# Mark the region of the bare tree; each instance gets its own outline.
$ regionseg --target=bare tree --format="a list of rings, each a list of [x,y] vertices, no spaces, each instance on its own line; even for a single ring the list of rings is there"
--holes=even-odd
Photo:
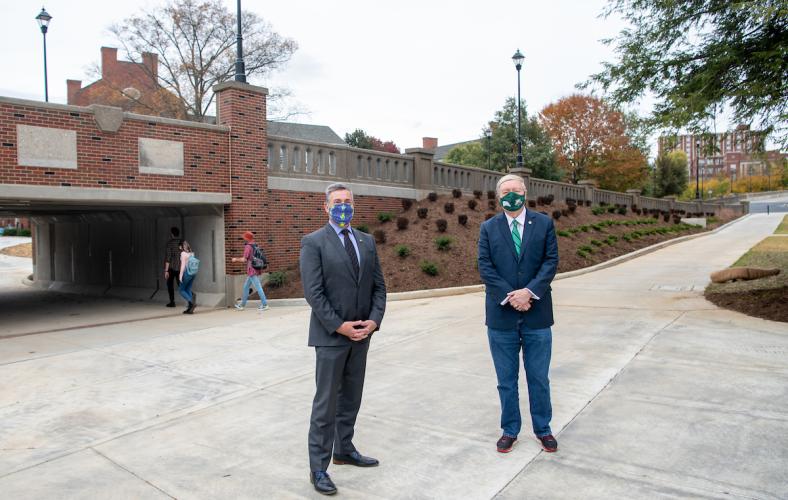
[[[213,103],[214,97],[212,86],[231,79],[234,73],[236,30],[236,14],[229,11],[220,0],[169,0],[164,6],[145,10],[110,27],[110,32],[114,34],[132,62],[139,62],[144,52],[157,54],[159,61],[158,83],[178,96],[191,118],[201,120]],[[242,34],[244,42],[244,58],[247,78],[260,80],[287,63],[297,48],[296,42],[273,31],[270,25],[253,12],[244,11],[242,18]]]

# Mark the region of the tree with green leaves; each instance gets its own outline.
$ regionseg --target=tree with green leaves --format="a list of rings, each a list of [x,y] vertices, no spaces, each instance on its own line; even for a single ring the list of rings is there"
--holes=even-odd
[[[398,146],[391,140],[385,142],[376,137],[369,135],[362,129],[357,129],[351,133],[346,133],[344,139],[345,143],[353,147],[378,151],[398,154],[401,152]]]
[[[507,98],[503,108],[495,112],[494,119],[483,131],[479,141],[462,145],[452,149],[447,157],[448,162],[458,164],[503,171],[516,165],[517,147],[517,106],[515,98]],[[523,158],[524,166],[532,171],[532,177],[550,180],[558,180],[562,178],[562,171],[557,167],[553,147],[549,137],[535,117],[528,118],[524,102],[521,102],[521,130],[523,141]]]
[[[659,197],[671,195],[681,195],[687,187],[688,181],[687,155],[682,151],[672,151],[672,152],[658,156],[655,162],[654,179],[654,194]]]
[[[445,162],[457,165],[464,165],[485,168],[488,163],[488,151],[481,141],[473,141],[461,144],[451,149],[445,158]],[[486,139],[481,140],[486,141]]]
[[[615,46],[617,61],[605,63],[603,70],[581,86],[599,84],[614,104],[637,103],[643,96],[653,96],[657,100],[648,122],[651,127],[676,130],[686,128],[696,132],[705,131],[718,112],[728,107],[735,122],[754,125],[774,136],[784,147],[788,142],[788,29],[788,3],[784,0],[733,1],[729,0],[610,0],[604,16],[620,15],[631,25],[605,43]]]

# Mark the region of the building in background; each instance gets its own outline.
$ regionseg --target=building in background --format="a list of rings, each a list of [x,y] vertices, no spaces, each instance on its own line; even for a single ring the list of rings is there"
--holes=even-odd
[[[710,179],[722,176],[733,181],[748,176],[768,175],[771,165],[779,164],[788,158],[788,154],[776,150],[770,151],[763,151],[765,136],[764,132],[751,130],[748,125],[739,125],[735,130],[714,134],[690,134],[667,136],[660,136],[658,144],[658,155],[677,150],[685,152],[688,160],[688,171],[690,179],[696,179],[696,168],[699,168],[700,178]]]
[[[142,53],[142,62],[118,61],[117,56],[117,48],[101,47],[101,78],[83,88],[81,80],[67,80],[67,104],[72,105],[85,106],[96,104],[118,107],[125,111],[141,114],[183,119],[187,118],[185,107],[176,95],[158,84],[158,55],[151,53]]]

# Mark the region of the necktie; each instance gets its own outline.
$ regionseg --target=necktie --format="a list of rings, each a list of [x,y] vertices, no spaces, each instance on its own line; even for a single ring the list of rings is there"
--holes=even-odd
[[[512,237],[517,255],[519,256],[520,252],[521,244],[521,236],[518,230],[518,222],[516,219],[512,221]]]
[[[350,259],[354,274],[357,279],[359,272],[359,264],[355,249],[351,240],[350,241],[349,232],[347,228],[343,228],[341,232],[343,234],[344,242],[344,246],[347,253]]]

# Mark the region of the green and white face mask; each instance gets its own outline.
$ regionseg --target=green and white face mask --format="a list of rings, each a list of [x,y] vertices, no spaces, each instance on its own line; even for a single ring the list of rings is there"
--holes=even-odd
[[[524,206],[525,200],[525,195],[515,192],[510,192],[500,198],[499,202],[502,208],[507,211],[514,212],[518,210]]]

